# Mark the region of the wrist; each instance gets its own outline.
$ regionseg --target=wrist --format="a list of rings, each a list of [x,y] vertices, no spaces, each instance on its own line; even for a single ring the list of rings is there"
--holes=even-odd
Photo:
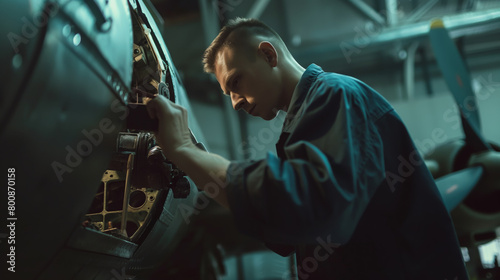
[[[187,143],[183,145],[182,145],[171,150],[169,155],[169,159],[178,165],[178,166],[187,159],[191,157],[193,157],[193,151],[198,148],[192,143]]]

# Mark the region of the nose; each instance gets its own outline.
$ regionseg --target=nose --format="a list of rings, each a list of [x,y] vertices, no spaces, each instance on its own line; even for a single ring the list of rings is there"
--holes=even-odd
[[[230,94],[233,108],[237,111],[241,109],[245,103],[246,101],[246,99],[242,96],[236,93],[231,92]]]

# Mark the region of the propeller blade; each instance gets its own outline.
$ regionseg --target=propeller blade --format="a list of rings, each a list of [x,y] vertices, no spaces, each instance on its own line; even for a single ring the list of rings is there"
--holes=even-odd
[[[466,168],[439,178],[435,181],[438,189],[443,199],[445,205],[448,211],[452,210],[462,201],[466,198],[466,197],[479,182],[485,169],[481,166],[474,166],[472,167]]]
[[[491,146],[485,141],[481,134],[479,113],[475,96],[472,89],[470,75],[462,58],[444,26],[442,20],[438,19],[431,22],[429,36],[432,48],[439,67],[461,113],[461,118],[467,144],[471,146],[474,152],[479,152],[487,150],[491,150]]]

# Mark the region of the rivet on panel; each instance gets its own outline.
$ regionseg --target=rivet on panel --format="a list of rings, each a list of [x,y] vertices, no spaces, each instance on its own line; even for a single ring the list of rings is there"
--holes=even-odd
[[[71,35],[71,26],[68,24],[67,24],[63,27],[62,32],[63,36],[68,37]]]
[[[73,43],[76,47],[77,46],[81,43],[81,35],[78,33],[74,35],[73,39]]]
[[[13,56],[12,60],[12,64],[15,70],[16,69],[17,69],[21,67],[23,62],[22,56],[19,54],[17,54]]]

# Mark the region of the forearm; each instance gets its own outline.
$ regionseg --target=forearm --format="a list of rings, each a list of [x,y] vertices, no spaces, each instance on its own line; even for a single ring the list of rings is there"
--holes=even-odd
[[[226,174],[230,161],[216,154],[209,153],[200,149],[193,145],[189,145],[178,149],[176,151],[171,157],[172,161],[192,179],[199,189],[204,191],[212,198],[224,207],[229,208],[225,187],[226,185]]]

